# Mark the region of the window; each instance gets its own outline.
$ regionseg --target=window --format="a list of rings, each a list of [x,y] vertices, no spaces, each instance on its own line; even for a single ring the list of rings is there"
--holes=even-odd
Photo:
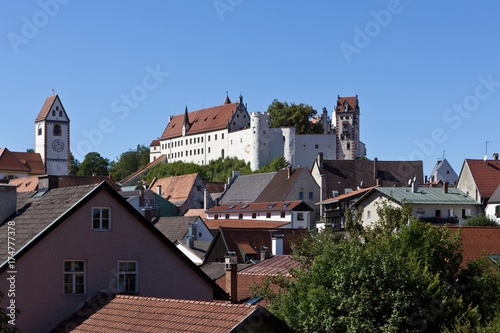
[[[315,144],[315,149],[318,149],[319,147],[319,145],[317,144]]]
[[[271,212],[267,212],[266,214],[266,218],[271,218]]]
[[[309,192],[308,194],[308,198],[311,199],[313,199],[313,192]]]
[[[230,214],[226,213],[225,215],[225,219],[230,219]]]
[[[304,218],[303,213],[297,213],[297,219],[300,221],[304,220]]]
[[[243,215],[241,212],[239,215],[239,219],[243,219]]]
[[[138,293],[138,265],[137,261],[118,261],[118,293]]]
[[[224,137],[224,133],[221,134],[221,138],[223,141]]]
[[[302,191],[300,191],[299,194],[299,200],[303,200],[304,196],[304,192]]]
[[[285,211],[281,211],[280,217],[283,218],[285,218],[285,213],[286,215]]]
[[[53,135],[56,136],[61,136],[61,126],[59,124],[55,124],[57,125],[54,125],[53,130]]]
[[[192,138],[190,138],[189,141],[190,144],[192,144]]]
[[[252,213],[252,219],[256,219],[256,213]]]
[[[498,217],[496,218],[500,217],[500,205],[496,205],[495,208],[495,217]]]
[[[188,145],[188,139],[185,139],[185,144]]]
[[[441,216],[441,210],[435,210],[435,216],[436,218],[440,218]]]
[[[215,220],[217,220],[219,216],[217,215],[219,214],[215,214],[214,217]]]
[[[85,292],[85,261],[81,260],[64,260],[64,295],[83,295]]]
[[[210,153],[211,149],[212,148],[208,147],[208,153]]]
[[[103,231],[107,231],[111,230],[111,209],[109,208],[98,207],[94,207],[93,209],[92,207],[92,229],[95,230]]]
[[[217,134],[214,135],[214,140],[217,140]]]
[[[210,135],[208,135],[208,140],[210,143]]]
[[[40,124],[38,127],[38,135],[42,135],[42,127]]]
[[[62,110],[60,110],[59,113],[59,117],[62,117]]]
[[[367,219],[368,221],[371,220],[371,211],[367,211]]]

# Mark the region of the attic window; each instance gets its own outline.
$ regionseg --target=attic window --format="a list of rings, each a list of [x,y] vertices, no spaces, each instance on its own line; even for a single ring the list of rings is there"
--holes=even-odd
[[[242,206],[241,209],[244,209],[248,207],[250,205],[246,204]]]
[[[236,206],[234,205],[232,205],[228,207],[228,209],[232,209]]]
[[[272,208],[277,204],[274,203],[272,203],[268,205],[268,208]]]
[[[287,202],[283,204],[282,207],[285,208],[289,206],[290,204],[291,203]]]
[[[215,114],[212,119],[216,119],[217,115],[218,114]]]

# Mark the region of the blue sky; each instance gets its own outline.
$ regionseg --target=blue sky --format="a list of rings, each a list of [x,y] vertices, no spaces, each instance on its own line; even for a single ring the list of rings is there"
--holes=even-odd
[[[459,174],[464,158],[480,158],[500,151],[497,124],[500,101],[500,74],[499,59],[500,3],[493,1],[472,2],[407,0],[395,1],[264,1],[260,0],[98,1],[51,0],[31,1],[6,0],[0,3],[0,70],[2,110],[0,145],[14,151],[23,151],[34,146],[34,120],[44,101],[55,88],[71,120],[71,149],[80,162],[89,150],[115,161],[120,154],[141,144],[147,145],[161,135],[170,115],[182,113],[186,104],[190,110],[222,104],[227,90],[233,102],[242,94],[250,112],[265,111],[272,100],[309,104],[319,111],[325,106],[331,113],[338,96],[358,95],[361,109],[361,139],[366,145],[368,158],[383,160],[424,160],[424,174],[429,174],[436,161],[444,155]]]

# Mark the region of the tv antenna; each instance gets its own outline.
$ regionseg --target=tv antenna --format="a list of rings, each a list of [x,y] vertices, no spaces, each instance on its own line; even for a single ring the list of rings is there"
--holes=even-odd
[[[486,141],[485,145],[486,147],[484,160],[486,161],[486,160],[488,156],[488,144],[491,143],[496,143],[491,141]]]

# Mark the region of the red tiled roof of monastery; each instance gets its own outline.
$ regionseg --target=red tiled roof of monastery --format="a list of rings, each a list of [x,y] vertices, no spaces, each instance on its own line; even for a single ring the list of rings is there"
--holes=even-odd
[[[231,103],[193,111],[188,113],[190,128],[186,133],[193,134],[223,129],[227,127],[233,116],[233,115],[237,108],[239,103]],[[166,139],[178,137],[182,135],[182,129],[185,114],[183,113],[172,117],[170,121],[162,134],[161,139]]]
[[[160,141],[159,139],[155,139],[151,142],[150,146],[160,146]]]
[[[47,118],[48,115],[54,102],[58,97],[57,93],[56,95],[55,93],[54,95],[47,97],[35,121],[36,122],[41,121]]]
[[[45,173],[44,165],[40,153],[22,152],[12,152],[5,148],[0,148],[0,170],[17,171],[17,172],[26,173],[33,175],[41,175]]]
[[[465,162],[469,167],[472,176],[481,196],[486,197],[491,197],[497,188],[500,183],[500,160],[485,160],[466,159]]]
[[[210,212],[225,212],[232,211],[230,212],[259,211],[288,211],[293,210],[302,204],[303,204],[301,208],[308,210],[313,210],[306,204],[300,200],[294,201],[285,201],[263,202],[257,202],[245,204],[236,204],[228,205],[230,204],[215,206],[209,209]]]
[[[12,152],[23,164],[27,165],[30,169],[30,174],[40,175],[45,173],[44,163],[43,162],[40,154],[39,153],[29,152]]]
[[[0,151],[0,169],[4,170],[15,171],[29,172],[29,167],[25,165],[11,152],[6,148],[1,148]]]
[[[37,190],[38,188],[39,178],[36,176],[31,176],[27,177],[23,177],[15,179],[11,179],[8,184],[14,185],[18,188],[15,190],[19,193],[20,192],[32,192]]]

